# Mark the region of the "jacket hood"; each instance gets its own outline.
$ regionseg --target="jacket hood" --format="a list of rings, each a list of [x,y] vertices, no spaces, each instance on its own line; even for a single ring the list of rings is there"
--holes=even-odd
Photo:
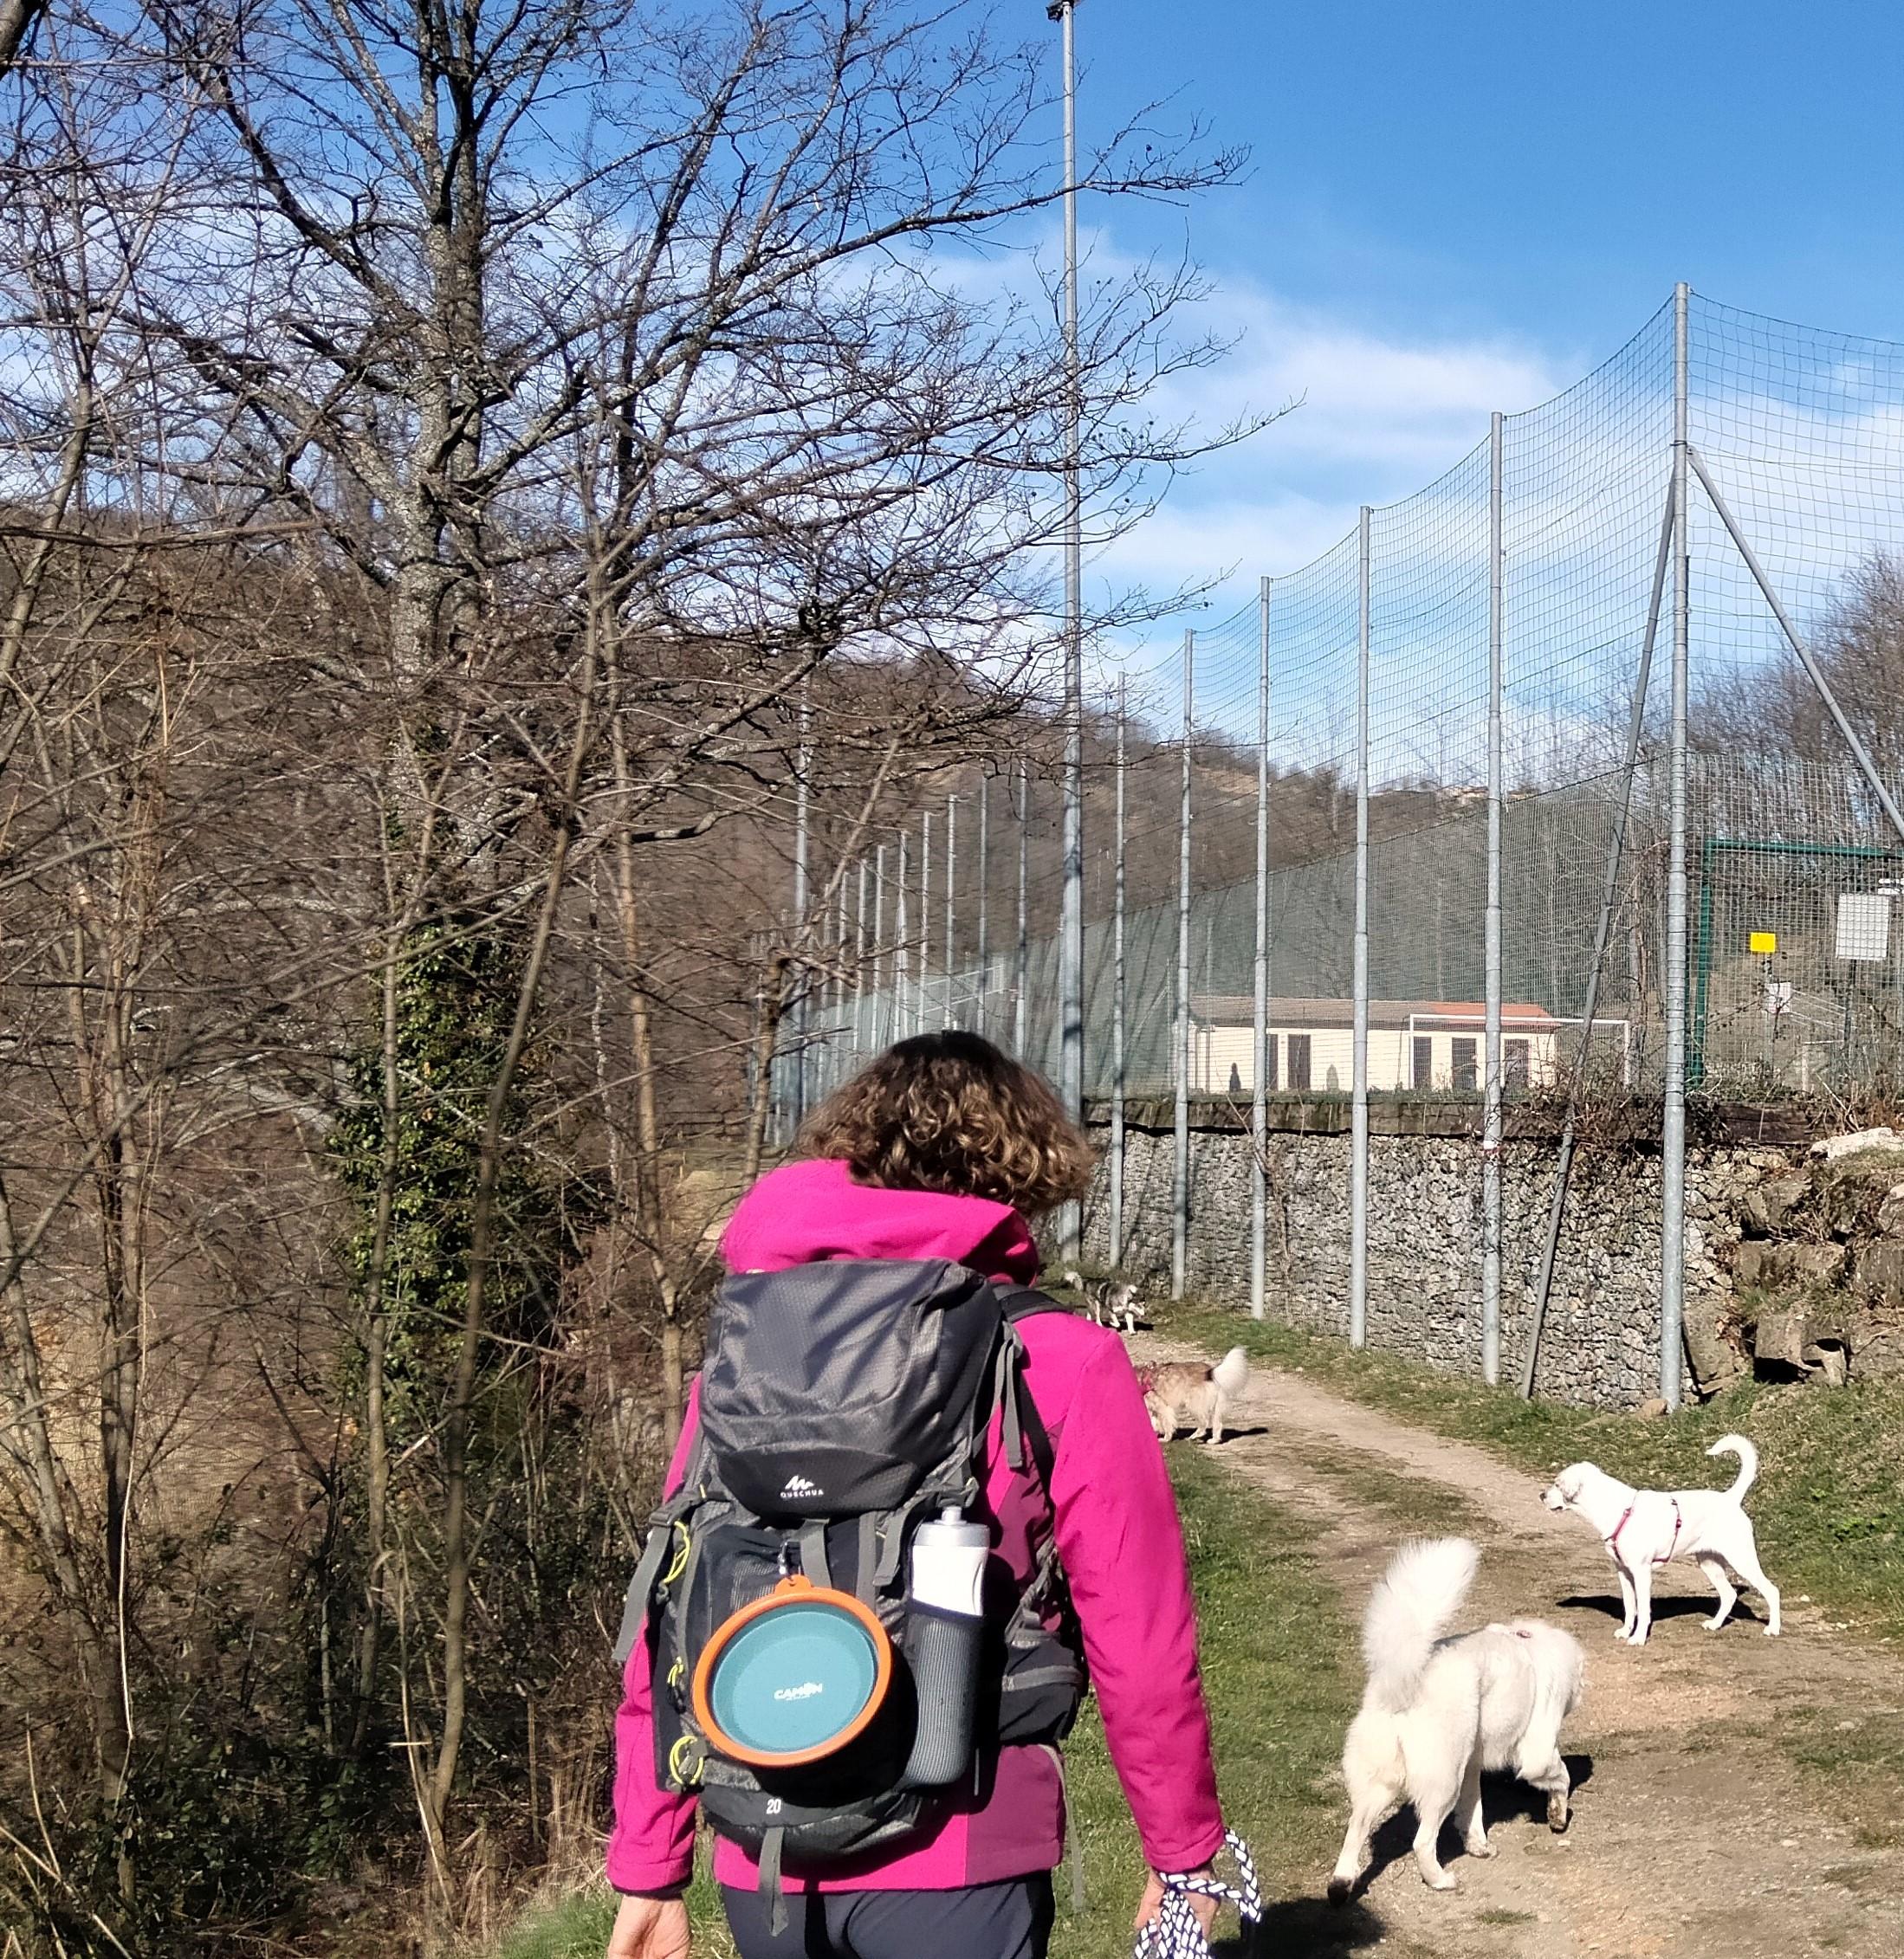
[[[866,1259],[946,1259],[964,1264],[988,1277],[1029,1283],[1040,1267],[1037,1249],[1026,1220],[1008,1205],[977,1197],[878,1188],[858,1184],[842,1160],[813,1160],[790,1163],[762,1177],[743,1197],[725,1229],[722,1244],[722,1259],[732,1272],[772,1271],[814,1262]]]

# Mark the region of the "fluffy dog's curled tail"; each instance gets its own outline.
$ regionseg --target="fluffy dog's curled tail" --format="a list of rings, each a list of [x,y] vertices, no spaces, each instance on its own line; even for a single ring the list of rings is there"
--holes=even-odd
[[[1241,1393],[1248,1380],[1249,1368],[1246,1350],[1240,1346],[1231,1348],[1211,1369],[1210,1377],[1216,1388],[1226,1400],[1233,1400]]]
[[[1721,1437],[1707,1451],[1708,1457],[1728,1453],[1738,1457],[1741,1466],[1734,1484],[1726,1493],[1733,1503],[1740,1503],[1755,1480],[1758,1467],[1758,1456],[1755,1445],[1748,1439],[1735,1433]]]
[[[1462,1538],[1410,1541],[1398,1551],[1372,1592],[1364,1617],[1363,1646],[1368,1670],[1367,1704],[1398,1712],[1408,1705],[1434,1647],[1467,1594],[1477,1568],[1480,1552],[1472,1542]]]

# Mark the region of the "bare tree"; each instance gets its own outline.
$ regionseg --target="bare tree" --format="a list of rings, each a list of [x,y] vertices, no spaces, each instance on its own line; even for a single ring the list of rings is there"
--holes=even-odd
[[[1812,650],[1831,690],[1885,779],[1895,782],[1904,776],[1904,555],[1880,550],[1851,570],[1812,630]],[[1841,769],[1849,764],[1845,746],[1817,690],[1796,661],[1786,657],[1758,669],[1726,674],[1705,691],[1695,718],[1700,744],[1715,751],[1779,755]]]
[[[56,3],[0,20],[16,136],[0,210],[7,359],[0,388],[0,861],[9,1120],[49,1141],[0,1186],[0,1526],[27,1555],[0,1616],[55,1627],[51,1645],[7,1647],[0,1882],[48,1936],[204,1946],[209,1911],[271,1917],[300,1859],[257,1851],[274,1829],[308,1847],[417,1820],[434,1931],[456,1932],[521,1794],[578,1786],[593,1743],[604,1519],[627,1523],[680,1408],[719,1206],[764,1148],[764,1096],[740,1092],[748,1047],[840,969],[828,923],[856,858],[957,772],[1048,747],[1062,430],[1079,407],[1087,499],[1100,536],[1132,520],[1201,436],[1153,425],[1143,405],[1159,378],[1217,350],[1171,337],[1193,276],[1166,263],[1094,285],[1073,378],[1033,248],[1051,183],[1035,62],[972,6],[709,0],[679,10],[344,0],[158,0],[110,21]],[[1234,167],[1130,138],[1106,145],[1085,186],[1107,194],[1182,194]],[[814,874],[805,917],[786,900],[797,699],[808,702]],[[580,1413],[606,1375],[633,1415],[602,1433]],[[249,1774],[195,1774],[242,1738]],[[49,1751],[62,1794],[38,1807]]]

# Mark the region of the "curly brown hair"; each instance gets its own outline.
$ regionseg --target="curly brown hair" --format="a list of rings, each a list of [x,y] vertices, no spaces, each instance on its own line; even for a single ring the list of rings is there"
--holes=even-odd
[[[845,1160],[857,1180],[871,1186],[983,1197],[1034,1216],[1084,1196],[1093,1175],[1094,1152],[1043,1078],[981,1037],[961,1031],[922,1035],[897,1043],[824,1101],[803,1125],[796,1146],[805,1157]]]

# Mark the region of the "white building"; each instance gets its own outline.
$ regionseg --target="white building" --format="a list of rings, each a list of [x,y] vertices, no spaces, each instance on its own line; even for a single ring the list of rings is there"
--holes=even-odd
[[[1485,1009],[1480,1003],[1423,1000],[1371,1000],[1369,1010],[1369,1085],[1371,1091],[1480,1092],[1484,1048]],[[1348,1092],[1352,1082],[1352,1003],[1348,999],[1279,998],[1269,1001],[1268,1087],[1272,1091]],[[1191,1090],[1199,1094],[1253,1093],[1253,1002],[1247,996],[1192,995]],[[1544,1008],[1524,1003],[1502,1005],[1503,1082],[1508,1089],[1549,1087],[1559,1077],[1558,1020]]]

